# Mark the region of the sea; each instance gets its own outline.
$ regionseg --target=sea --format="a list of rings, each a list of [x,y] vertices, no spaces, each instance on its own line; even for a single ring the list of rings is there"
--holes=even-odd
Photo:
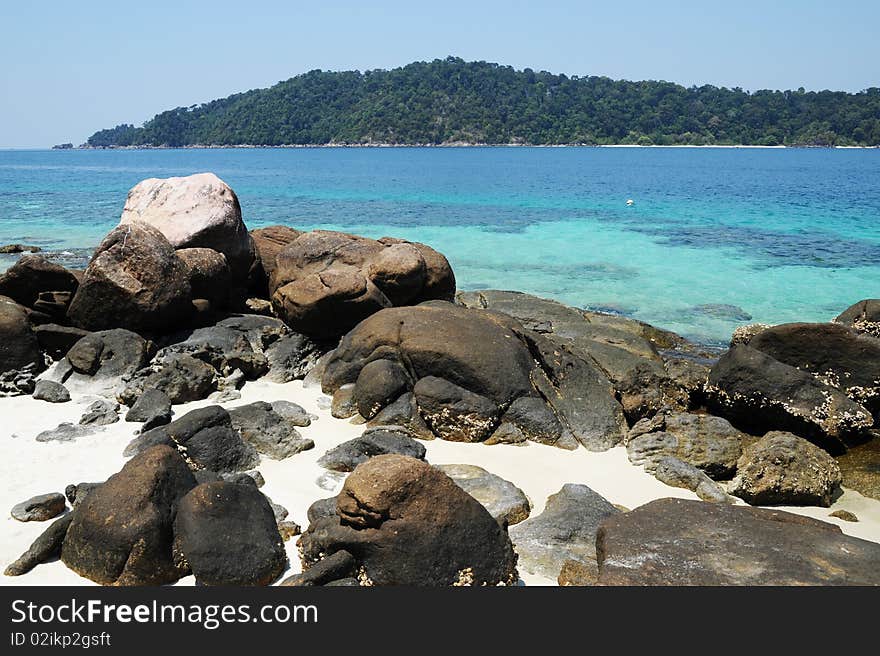
[[[639,319],[709,345],[725,345],[736,326],[757,322],[828,321],[859,299],[880,296],[880,149],[856,149],[427,147],[423,148],[291,148],[112,150],[0,150],[0,243],[36,244],[66,264],[83,266],[100,239],[117,223],[129,189],[142,179],[213,171],[237,192],[248,228],[284,223],[299,229],[334,229],[373,237],[392,236],[425,242],[449,257],[461,290],[513,289],[555,299],[570,305]],[[0,271],[13,264],[18,256],[2,255]]]

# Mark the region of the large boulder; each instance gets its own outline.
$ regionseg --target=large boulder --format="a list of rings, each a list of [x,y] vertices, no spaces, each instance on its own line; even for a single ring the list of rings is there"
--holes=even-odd
[[[253,486],[220,481],[201,484],[190,491],[180,502],[174,524],[174,549],[178,562],[186,564],[192,571],[199,585],[267,585],[280,576],[287,563],[283,541],[279,533],[272,508],[266,497]]]
[[[171,352],[157,358],[151,366],[137,371],[118,394],[119,401],[130,407],[148,390],[155,389],[167,395],[173,405],[204,399],[217,389],[217,372],[208,364],[187,354]]]
[[[657,415],[650,425],[651,431],[635,435],[627,442],[627,455],[634,465],[644,465],[647,471],[653,472],[658,462],[665,457],[671,456],[698,467],[713,479],[727,479],[732,475],[742,452],[743,442],[748,436],[734,428],[728,421],[720,417],[682,413],[675,413],[668,415]]]
[[[25,308],[8,297],[0,296],[0,373],[19,370],[29,367],[33,371],[40,371],[46,366],[37,337],[32,331],[31,325]]]
[[[221,252],[208,248],[186,248],[177,250],[177,254],[187,268],[192,297],[210,300],[213,309],[224,307],[230,298],[231,273],[225,257]]]
[[[408,585],[427,586],[512,584],[516,579],[516,557],[506,532],[482,505],[440,471],[417,459],[399,455],[379,455],[358,466],[347,479],[337,499],[337,514],[314,521],[301,538],[304,570],[326,556],[341,550],[350,552],[357,562],[362,582],[378,585]]]
[[[842,480],[841,470],[836,461],[825,451],[798,436],[785,432],[770,432],[753,444],[746,447],[738,463],[737,473],[730,486],[729,492],[753,505],[803,505],[830,506]]]
[[[159,230],[175,249],[202,248],[212,249],[224,255],[234,277],[243,281],[253,263],[255,252],[252,240],[242,219],[240,205],[234,190],[212,173],[202,173],[189,176],[143,180],[130,190],[119,224],[125,225],[141,222],[147,223]]]
[[[621,512],[603,497],[585,485],[577,484],[565,484],[560,491],[548,498],[543,512],[511,527],[510,536],[519,557],[519,566],[525,572],[555,580],[567,560],[575,560],[585,564],[595,571],[596,564],[596,534],[600,524],[607,517],[616,515]]]
[[[809,373],[782,362],[748,345],[734,345],[711,370],[706,387],[708,406],[713,413],[725,417],[738,427],[754,434],[763,434],[772,430],[788,431],[811,440],[832,453],[843,453],[846,442],[864,434],[875,422],[867,409],[853,401],[840,390],[822,382]]]
[[[98,247],[87,268],[68,311],[69,318],[75,325],[91,330],[126,328],[134,331],[165,332],[189,318],[193,310],[188,269],[163,234],[154,227],[142,222],[132,222],[116,228],[109,233]]]
[[[175,581],[186,573],[172,558],[173,523],[179,502],[197,483],[182,457],[175,449],[165,446],[156,446],[131,459],[121,470],[77,504],[61,550],[61,559],[70,568],[85,577],[104,585],[157,585]]]
[[[880,299],[865,299],[851,306],[837,317],[833,321],[851,327],[857,331],[871,335],[875,337],[880,337]]]
[[[252,230],[250,234],[263,269],[259,292],[268,294],[268,284],[276,268],[276,255],[304,233],[291,227],[282,225],[276,225]]]
[[[449,303],[434,301],[412,307],[384,309],[365,320],[345,336],[324,366],[322,387],[326,393],[351,396],[372,419],[409,426],[420,420],[434,435],[456,441],[485,441],[504,423],[539,441],[569,446],[574,438],[592,450],[605,450],[622,440],[625,423],[622,410],[613,397],[613,389],[596,366],[574,356],[522,327],[516,320],[499,313],[464,308]],[[522,398],[537,399],[527,407],[505,415]],[[412,394],[391,417],[386,410],[398,405],[411,390]],[[388,404],[387,399],[401,391],[402,395]],[[542,413],[532,405],[543,406],[548,412]],[[404,415],[411,409],[417,417]]]
[[[844,535],[837,526],[799,515],[766,509],[679,499],[659,499],[629,512],[608,518],[600,526],[596,541],[600,585],[685,585],[689,586],[754,585],[788,586],[797,585],[880,585],[880,544]]]
[[[0,296],[6,296],[27,307],[33,307],[42,292],[75,292],[78,286],[78,282],[75,276],[65,268],[38,255],[24,255],[0,277]]]
[[[124,329],[111,329],[87,334],[79,339],[68,351],[66,355],[49,375],[52,379],[62,383],[71,390],[79,392],[97,394],[108,394],[113,392],[129,377],[146,364],[150,357],[151,345],[138,334]]]
[[[315,231],[302,234],[277,253],[269,287],[272,303],[277,314],[296,331],[321,339],[331,339],[344,334],[359,322],[382,308],[413,304],[432,299],[452,300],[455,292],[455,280],[450,266],[443,256],[424,245],[386,238],[378,241],[338,232]]]
[[[664,406],[670,405],[685,411],[701,385],[699,371],[704,367],[697,363],[707,356],[698,347],[675,334],[632,319],[568,307],[555,301],[513,291],[481,290],[458,294],[458,300],[467,307],[486,309],[504,313],[517,319],[524,327],[540,334],[555,344],[563,346],[576,357],[594,363],[610,381],[630,422],[652,415]]]
[[[760,332],[749,342],[749,346],[778,360],[812,375],[823,382],[841,390],[857,403],[880,416],[880,339],[863,334],[838,323],[794,323],[775,326]]]

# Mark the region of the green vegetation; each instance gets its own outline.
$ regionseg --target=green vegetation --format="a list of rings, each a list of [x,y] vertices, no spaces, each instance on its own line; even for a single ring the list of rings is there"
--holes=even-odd
[[[127,124],[94,133],[87,143],[94,146],[267,145],[308,144],[445,144],[458,142],[488,144],[593,144],[690,145],[723,144],[828,146],[835,145],[880,145],[880,87],[859,92],[748,91],[708,86],[686,88],[666,81],[615,81],[605,77],[579,77],[524,70],[483,62],[468,62],[452,57],[443,60],[415,63],[389,71],[343,72],[311,71],[265,89],[253,90],[197,106],[182,107],[159,114],[139,128]]]

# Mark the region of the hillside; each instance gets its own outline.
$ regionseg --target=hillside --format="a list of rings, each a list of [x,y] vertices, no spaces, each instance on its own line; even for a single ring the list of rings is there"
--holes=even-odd
[[[579,77],[523,70],[486,62],[468,62],[453,58],[415,63],[392,70],[333,72],[315,70],[263,89],[256,89],[200,105],[163,111],[140,127],[126,124],[94,133],[87,141],[91,147],[134,146],[338,144],[617,144],[725,144],[822,146],[839,145],[880,146],[880,87],[857,93],[826,91],[746,91],[708,85],[688,88],[665,81],[616,81],[602,76]]]

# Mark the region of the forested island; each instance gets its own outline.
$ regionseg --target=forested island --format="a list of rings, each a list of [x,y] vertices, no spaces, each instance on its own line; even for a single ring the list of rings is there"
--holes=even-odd
[[[858,93],[835,91],[753,91],[708,85],[687,87],[664,81],[626,81],[597,76],[567,76],[451,57],[387,70],[333,72],[316,70],[285,80],[269,88],[252,90],[203,104],[177,108],[160,113],[140,127],[128,124],[98,131],[89,138],[86,147],[159,147],[259,145],[435,145],[500,144],[545,145],[697,145],[880,146],[880,88],[873,87]]]

